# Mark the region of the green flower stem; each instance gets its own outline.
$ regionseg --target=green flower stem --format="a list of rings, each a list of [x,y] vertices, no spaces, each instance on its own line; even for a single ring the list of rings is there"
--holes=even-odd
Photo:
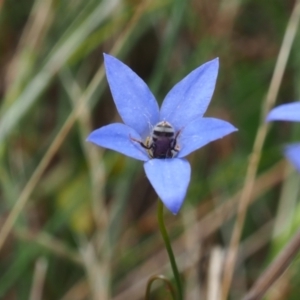
[[[175,292],[171,283],[165,276],[161,275],[154,275],[149,278],[147,286],[145,299],[148,300],[150,300],[150,296],[151,288],[152,283],[156,280],[162,280],[167,285],[172,296],[172,299],[175,300],[176,300],[176,297]]]
[[[180,276],[178,270],[177,266],[173,252],[168,234],[165,227],[163,215],[163,204],[160,199],[158,200],[157,215],[159,226],[159,228],[165,244],[165,246],[167,250],[169,258],[173,272],[177,288],[178,296],[178,300],[183,300],[183,293]]]

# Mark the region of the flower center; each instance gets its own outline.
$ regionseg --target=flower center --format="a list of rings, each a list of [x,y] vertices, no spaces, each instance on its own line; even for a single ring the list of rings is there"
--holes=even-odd
[[[151,134],[146,140],[145,145],[149,155],[152,158],[158,158],[162,159],[167,158],[173,158],[177,154],[179,150],[179,146],[177,144],[177,139],[179,132],[175,134],[175,130],[171,124],[165,121],[161,121],[154,126]]]

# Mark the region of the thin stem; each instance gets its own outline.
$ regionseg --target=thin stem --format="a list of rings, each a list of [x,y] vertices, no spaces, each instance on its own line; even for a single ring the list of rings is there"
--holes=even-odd
[[[297,31],[300,18],[300,0],[297,0],[288,23],[283,40],[267,95],[262,107],[261,122],[255,138],[252,152],[250,157],[243,188],[239,202],[237,216],[232,235],[227,256],[225,260],[224,269],[222,288],[222,299],[227,300],[233,276],[238,252],[238,249],[250,201],[254,188],[254,184],[261,155],[264,143],[269,127],[265,121],[266,115],[275,103],[283,76],[286,66]]]
[[[153,275],[155,276],[151,276],[148,281],[147,286],[145,299],[148,300],[150,300],[150,294],[152,283],[156,280],[160,280],[164,281],[164,282],[168,287],[172,296],[173,300],[177,299],[176,298],[175,292],[173,287],[171,283],[165,276],[161,275]]]
[[[159,198],[157,210],[157,215],[159,226],[160,231],[164,241],[166,249],[168,253],[169,258],[173,272],[177,288],[178,296],[178,300],[183,300],[183,293],[180,276],[178,270],[177,266],[173,252],[168,234],[165,227],[163,215],[163,203],[162,203]]]
[[[278,278],[284,273],[300,250],[300,229],[298,231],[287,245],[276,258],[270,266],[266,270],[258,279],[251,289],[245,296],[242,300],[250,300],[261,299]]]

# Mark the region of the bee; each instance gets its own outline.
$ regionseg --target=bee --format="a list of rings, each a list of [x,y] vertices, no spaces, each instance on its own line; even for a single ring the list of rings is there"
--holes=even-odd
[[[180,149],[177,143],[177,139],[180,133],[180,129],[175,135],[175,130],[171,124],[165,121],[161,121],[154,126],[151,135],[146,139],[145,143],[130,137],[132,141],[139,143],[143,148],[147,149],[148,154],[152,158],[157,158],[161,159],[166,158],[172,158],[177,154]]]

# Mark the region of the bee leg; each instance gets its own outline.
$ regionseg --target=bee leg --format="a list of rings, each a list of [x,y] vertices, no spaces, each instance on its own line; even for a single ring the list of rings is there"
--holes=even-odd
[[[180,149],[179,145],[175,145],[175,146],[172,150],[176,152],[179,152],[180,150]]]
[[[176,141],[182,130],[181,128],[180,131],[179,129],[174,138],[175,140]]]
[[[174,138],[173,142],[171,146],[171,152],[173,152],[172,158],[173,157],[180,151],[180,148],[178,144],[177,143],[177,139],[181,131],[180,129],[176,134]],[[174,153],[175,152],[177,153]]]
[[[148,150],[152,148],[152,146],[145,145],[143,142],[138,140],[134,138],[129,135],[130,139],[135,142],[139,143],[142,147]]]
[[[177,152],[179,152],[180,148],[178,144],[177,143],[177,139],[179,135],[181,132],[181,130],[179,130],[176,134],[174,138],[174,142],[172,147],[172,151],[173,150]]]

